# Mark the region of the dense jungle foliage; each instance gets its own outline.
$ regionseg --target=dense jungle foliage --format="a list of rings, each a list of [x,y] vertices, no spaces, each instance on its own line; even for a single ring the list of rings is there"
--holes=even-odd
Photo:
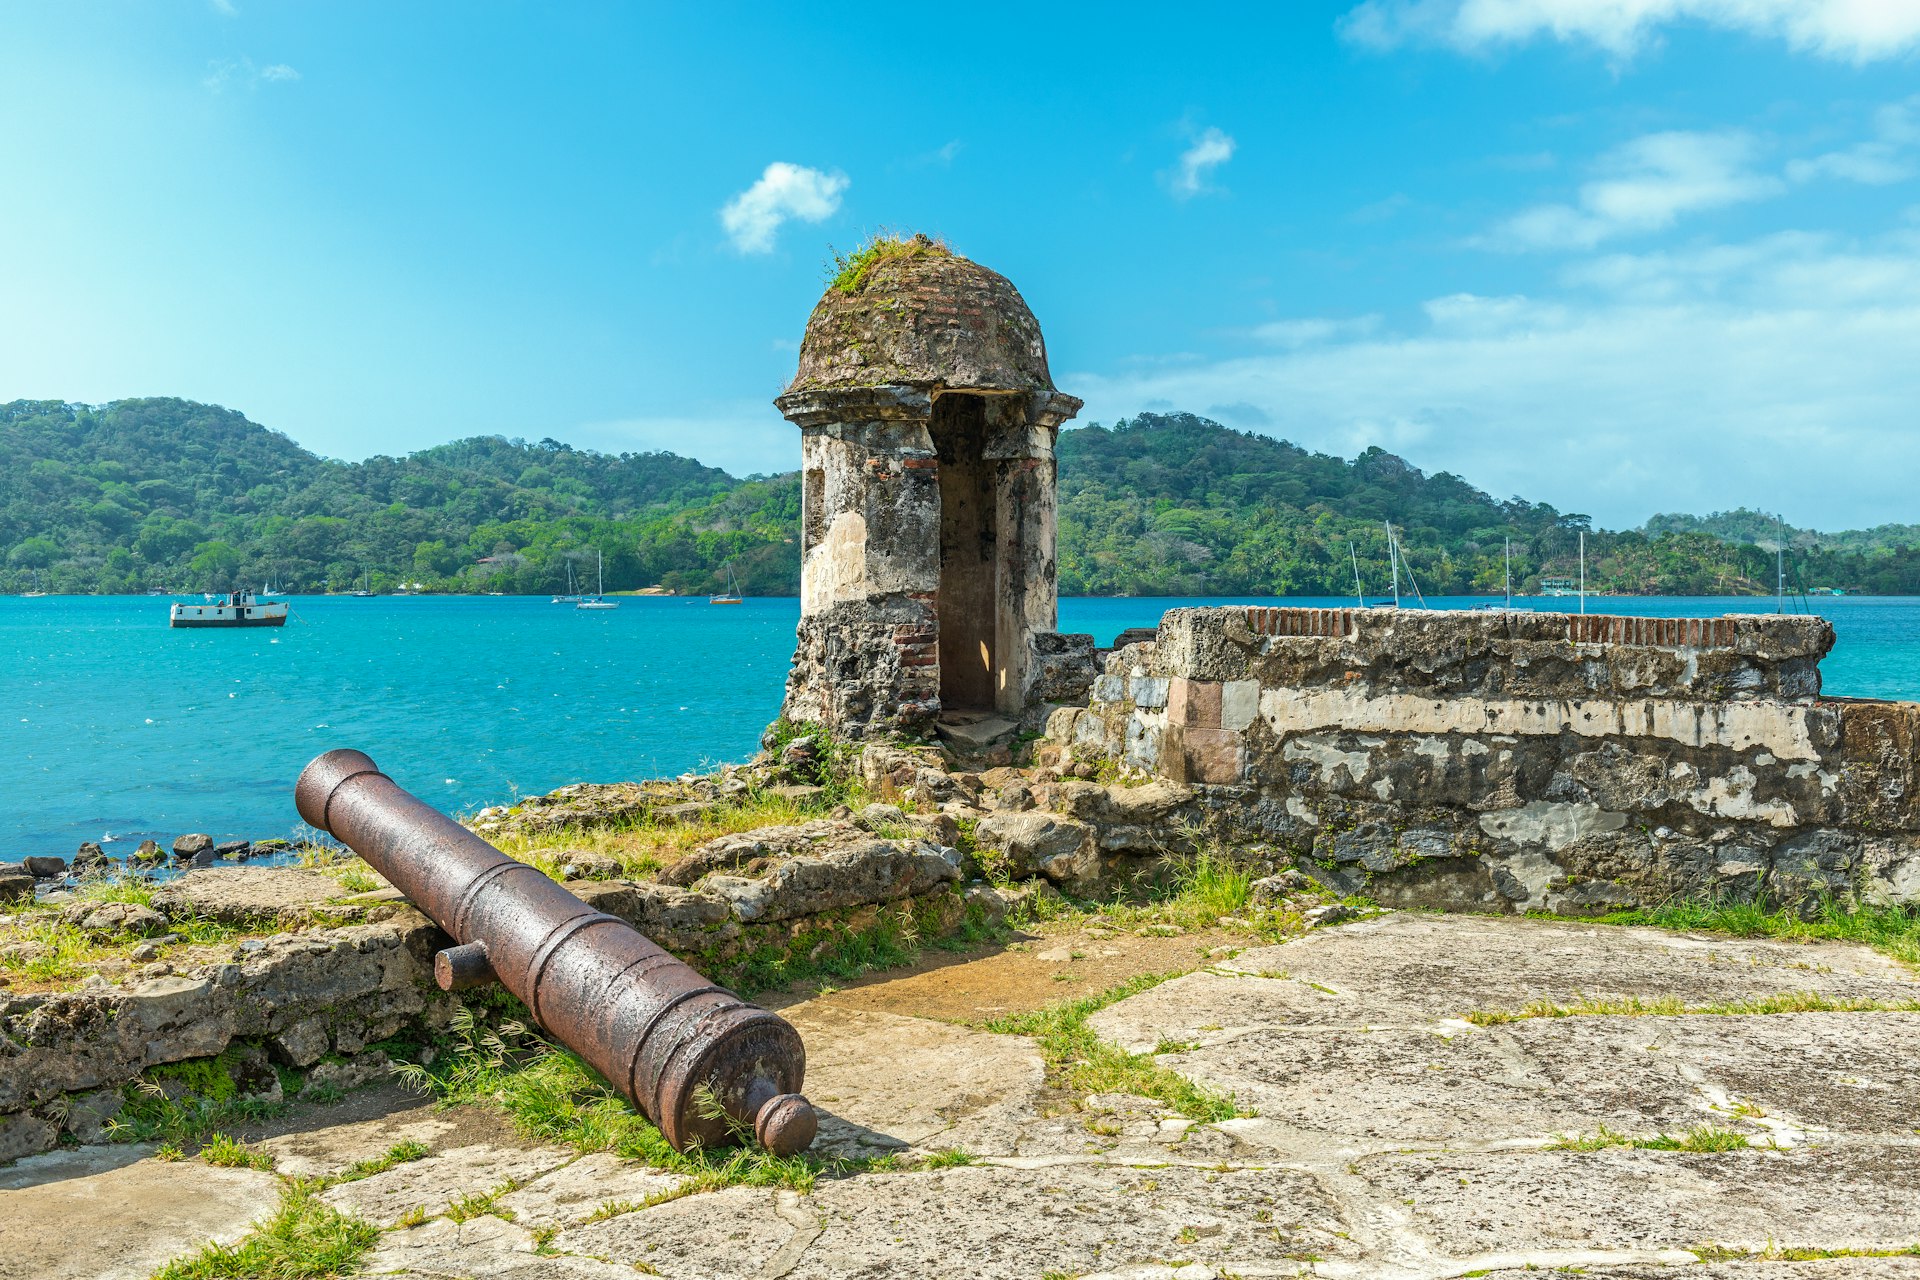
[[[474,437],[407,456],[347,463],[323,459],[231,410],[175,399],[138,399],[98,407],[22,400],[0,408],[0,590],[77,592],[196,591],[272,583],[293,591],[402,588],[547,594],[565,588],[569,567],[590,587],[596,553],[604,553],[607,589],[706,593],[721,587],[728,563],[747,594],[793,594],[798,585],[798,476],[739,479],[670,453],[605,454],[556,443]],[[1756,512],[1656,517],[1644,531],[1606,532],[1543,504],[1496,500],[1449,473],[1429,476],[1377,448],[1349,461],[1176,413],[1066,431],[1060,439],[1060,586],[1063,594],[1346,595],[1354,589],[1353,557],[1370,597],[1389,590],[1383,522],[1393,520],[1414,580],[1426,594],[1498,593],[1507,539],[1512,539],[1515,590],[1535,591],[1541,577],[1575,575],[1579,533],[1587,531],[1590,590],[1672,594],[1771,592],[1774,539],[1785,534],[1795,584],[1890,593],[1920,592],[1920,530],[1906,525],[1832,536],[1776,527]]]

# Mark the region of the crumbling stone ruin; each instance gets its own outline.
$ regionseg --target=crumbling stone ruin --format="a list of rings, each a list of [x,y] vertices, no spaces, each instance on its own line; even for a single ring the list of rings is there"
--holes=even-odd
[[[1193,813],[1247,854],[1295,862],[1340,893],[1363,893],[1390,905],[1578,914],[1652,904],[1676,895],[1811,902],[1824,895],[1876,904],[1920,902],[1920,706],[1820,696],[1819,663],[1835,642],[1831,625],[1820,617],[1638,618],[1513,612],[1244,608],[1170,610],[1155,637],[1109,653],[1088,707],[1056,711],[1049,730],[1064,756],[1193,786]]]
[[[1092,638],[1056,633],[1055,438],[1082,403],[1052,385],[1040,326],[1010,281],[919,236],[910,242],[881,241],[827,290],[806,326],[796,377],[775,405],[802,430],[802,615],[784,714],[857,738],[871,731],[924,732],[946,711],[1020,713],[1039,702],[1077,696],[1091,675]]]

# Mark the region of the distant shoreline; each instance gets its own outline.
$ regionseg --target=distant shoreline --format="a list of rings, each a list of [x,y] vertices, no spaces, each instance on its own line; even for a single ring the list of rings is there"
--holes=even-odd
[[[369,597],[343,592],[287,592],[274,594],[275,599],[395,599],[428,598],[473,599],[549,599],[556,593],[544,591],[513,593],[420,591],[378,592]],[[1321,594],[1277,595],[1202,592],[1078,595],[1062,592],[1060,599],[1103,600],[1204,599],[1237,600],[1311,600],[1352,599]],[[1636,593],[1588,591],[1588,601],[1610,599],[1676,600],[1681,599],[1727,599],[1774,600],[1774,593],[1748,592],[1674,593]],[[160,600],[197,599],[208,593],[199,591],[133,592],[43,593],[35,598],[23,593],[5,593],[12,598],[78,599],[86,598],[151,599]],[[1920,599],[1920,592],[1884,593],[1815,591],[1786,593],[1789,601],[1848,599]],[[707,597],[707,592],[676,592],[659,586],[606,592],[607,597],[699,600]],[[1435,593],[1434,599],[1496,601],[1507,598],[1501,593]],[[1512,600],[1531,602],[1560,600],[1578,603],[1579,595],[1532,595],[1515,593]],[[748,600],[798,600],[797,592],[747,595]],[[1383,600],[1369,598],[1369,607],[1380,606]],[[1416,601],[1407,607],[1420,607]]]

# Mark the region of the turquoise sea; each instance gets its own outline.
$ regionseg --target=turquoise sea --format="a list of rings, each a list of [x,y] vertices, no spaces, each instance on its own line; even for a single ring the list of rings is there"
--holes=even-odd
[[[674,774],[752,754],[760,731],[777,712],[799,609],[795,599],[753,599],[733,608],[676,598],[623,598],[619,610],[591,613],[524,597],[296,597],[285,628],[224,631],[170,630],[165,599],[126,597],[0,598],[0,862],[43,853],[70,857],[81,840],[106,840],[109,854],[190,831],[256,839],[300,830],[290,793],[305,762],[333,746],[365,749],[402,785],[448,811],[462,812],[576,781],[608,781]],[[1837,627],[1839,645],[1823,667],[1829,694],[1920,699],[1920,599],[1834,598],[1812,602]],[[1103,645],[1124,627],[1152,625],[1166,608],[1194,604],[1345,605],[1348,600],[1198,600],[1130,598],[1062,600],[1061,629],[1093,633]],[[1773,602],[1748,599],[1611,598],[1588,601],[1593,612],[1668,616],[1755,612]],[[1544,609],[1573,601],[1522,601]]]

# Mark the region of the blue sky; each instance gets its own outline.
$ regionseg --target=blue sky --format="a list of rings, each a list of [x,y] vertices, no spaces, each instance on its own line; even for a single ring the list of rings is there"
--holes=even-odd
[[[1267,6],[290,4],[227,0],[117,3],[0,5],[0,399],[179,395],[227,404],[329,456],[355,458],[492,432],[617,449],[671,449],[741,473],[797,465],[797,433],[772,411],[830,254],[881,228],[930,231],[1013,279],[1043,322],[1057,382],[1088,400],[1083,421],[1176,407],[1343,455],[1375,443],[1494,492],[1553,502],[1618,527],[1659,511],[1758,506],[1825,528],[1920,518],[1920,0],[1293,0]]]

